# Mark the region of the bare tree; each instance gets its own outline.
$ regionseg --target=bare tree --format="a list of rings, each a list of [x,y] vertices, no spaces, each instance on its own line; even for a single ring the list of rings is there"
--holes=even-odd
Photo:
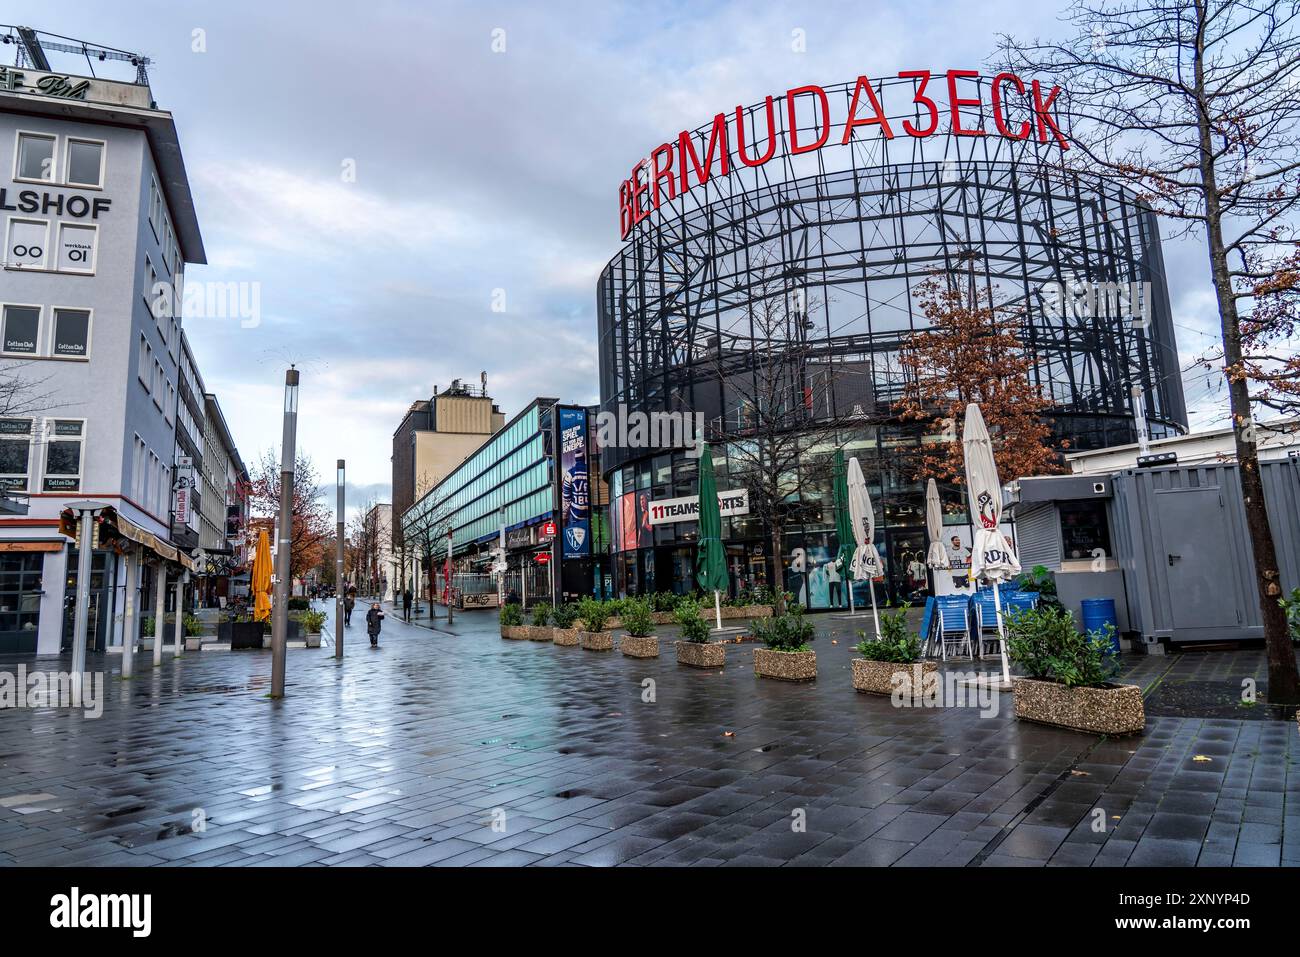
[[[20,361],[0,364],[0,417],[32,415],[63,406],[55,401],[57,393],[45,388],[50,376],[33,378],[26,372],[33,363]]]
[[[1255,442],[1254,406],[1278,388],[1263,371],[1285,368],[1287,356],[1267,354],[1273,339],[1268,312],[1257,312],[1261,292],[1266,307],[1272,284],[1294,259],[1297,242],[1295,215],[1300,198],[1300,40],[1295,33],[1300,6],[1285,0],[1133,0],[1115,4],[1077,3],[1068,17],[1074,35],[1062,41],[1001,39],[1002,58],[1010,70],[1051,74],[1067,90],[1064,110],[1073,148],[1065,154],[1068,166],[1092,166],[1131,185],[1155,210],[1204,238],[1220,322],[1221,360],[1227,383],[1246,518],[1257,575],[1257,590],[1268,648],[1270,701],[1300,702],[1300,681],[1282,607],[1279,567],[1268,517]]]

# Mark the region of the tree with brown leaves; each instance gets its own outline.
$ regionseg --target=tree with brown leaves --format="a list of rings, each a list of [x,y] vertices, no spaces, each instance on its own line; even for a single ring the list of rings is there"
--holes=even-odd
[[[325,543],[333,534],[333,513],[324,502],[319,477],[309,457],[301,454],[296,459],[291,517],[292,523],[292,538],[290,550],[290,574],[299,579],[322,562],[325,552]],[[250,471],[250,509],[253,516],[275,520],[279,515],[281,484],[280,461],[273,450],[265,450]],[[249,543],[254,548],[257,541],[254,537]]]
[[[905,342],[898,361],[906,372],[904,389],[895,410],[904,420],[926,423],[927,434],[940,436],[937,442],[923,442],[913,457],[916,478],[961,485],[964,480],[964,457],[957,424],[963,421],[967,403],[978,403],[996,445],[995,457],[999,475],[1004,480],[1063,471],[1060,446],[1054,444],[1048,414],[1051,406],[1031,377],[1036,362],[1019,337],[1020,318],[1014,310],[993,301],[991,295],[970,283],[963,288],[936,275],[914,287],[915,298],[930,327],[912,334]]]

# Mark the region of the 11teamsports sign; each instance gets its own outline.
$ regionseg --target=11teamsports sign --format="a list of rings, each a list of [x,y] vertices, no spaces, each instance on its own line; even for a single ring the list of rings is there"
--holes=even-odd
[[[655,501],[648,503],[649,524],[656,525],[698,520],[699,515],[699,496],[689,496],[678,498]],[[721,517],[749,515],[748,489],[741,489],[733,491],[719,491],[717,495]]]
[[[1027,83],[1013,72],[998,73],[986,87],[976,82],[973,96],[958,90],[959,80],[968,86],[981,77],[977,70],[949,70],[937,75],[925,69],[897,73],[899,79],[914,81],[912,100],[918,122],[902,118],[896,131],[870,78],[858,76],[845,115],[832,124],[830,102],[824,87],[812,85],[793,88],[784,93],[786,142],[780,144],[774,95],[765,97],[766,136],[747,146],[744,106],[737,106],[734,114],[718,113],[708,131],[697,135],[683,130],[674,143],[663,143],[633,167],[631,176],[619,186],[621,238],[626,239],[634,228],[662,205],[713,178],[715,161],[718,176],[726,177],[738,162],[745,167],[760,167],[774,159],[779,145],[789,156],[818,150],[829,143],[832,126],[844,126],[838,145],[847,145],[862,127],[875,128],[877,135],[889,141],[900,135],[923,139],[941,132],[941,115],[947,114],[946,133],[964,137],[998,136],[1018,142],[1034,137],[1041,143],[1055,142],[1063,152],[1071,147],[1056,120],[1053,106],[1062,89],[1055,85],[1046,91],[1036,78]],[[962,115],[962,108],[984,107],[983,90],[987,90],[994,129],[970,125],[970,114]],[[816,128],[799,128],[795,111],[800,100],[815,104]],[[942,107],[930,90],[932,82],[946,86],[946,107]],[[1014,122],[1007,113],[1018,104],[1017,116],[1030,116]],[[756,117],[755,133],[761,128]]]

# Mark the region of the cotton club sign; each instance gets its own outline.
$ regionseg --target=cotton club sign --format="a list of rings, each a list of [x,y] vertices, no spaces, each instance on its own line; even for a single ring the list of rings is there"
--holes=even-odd
[[[1053,113],[1060,86],[1044,87],[1037,78],[1027,82],[1013,72],[998,73],[988,85],[976,84],[981,74],[974,70],[950,70],[938,75],[928,70],[900,71],[898,79],[913,81],[911,106],[917,116],[890,120],[881,96],[905,85],[883,87],[880,96],[866,75],[857,78],[844,116],[832,119],[830,101],[824,88],[814,85],[792,88],[781,97],[767,96],[762,109],[756,111],[753,123],[756,135],[766,122],[766,133],[753,136],[755,143],[747,143],[744,106],[737,106],[733,114],[717,113],[708,131],[697,138],[691,131],[682,131],[674,142],[663,143],[633,167],[631,176],[619,186],[621,238],[626,239],[637,225],[664,204],[715,176],[725,177],[738,166],[754,168],[768,164],[781,150],[790,155],[809,153],[831,144],[832,126],[844,128],[837,145],[846,145],[874,126],[876,135],[888,140],[901,136],[922,139],[945,133],[961,137],[997,136],[1013,141],[1054,142],[1063,151],[1071,148]],[[799,129],[795,110],[802,101],[814,105],[820,127]],[[994,129],[970,125],[972,116],[961,109],[983,108],[985,92]],[[784,100],[786,138],[782,142],[777,121],[777,99]],[[1019,106],[1015,121],[1008,114]]]

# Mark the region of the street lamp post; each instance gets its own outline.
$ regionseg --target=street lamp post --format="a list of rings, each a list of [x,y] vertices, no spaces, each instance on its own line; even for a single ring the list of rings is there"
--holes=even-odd
[[[446,589],[448,620],[448,624],[452,624],[454,619],[453,612],[454,597],[452,585],[453,539],[453,531],[449,525],[447,533],[447,542]]]
[[[336,553],[335,562],[336,566],[335,657],[340,661],[343,657],[344,636],[343,619],[343,601],[344,589],[342,584],[344,560],[345,471],[345,460],[339,459],[337,463],[337,492]]]
[[[96,512],[106,507],[103,503],[88,501],[69,503],[79,513],[78,571],[74,624],[72,679],[77,702],[80,703],[80,686],[87,653],[90,581],[92,564],[93,530]]]
[[[281,463],[279,534],[276,562],[276,576],[272,617],[272,648],[273,652],[271,698],[281,699],[284,694],[287,627],[287,602],[291,571],[292,513],[293,490],[296,455],[296,429],[299,383],[299,372],[292,366],[286,372]]]

